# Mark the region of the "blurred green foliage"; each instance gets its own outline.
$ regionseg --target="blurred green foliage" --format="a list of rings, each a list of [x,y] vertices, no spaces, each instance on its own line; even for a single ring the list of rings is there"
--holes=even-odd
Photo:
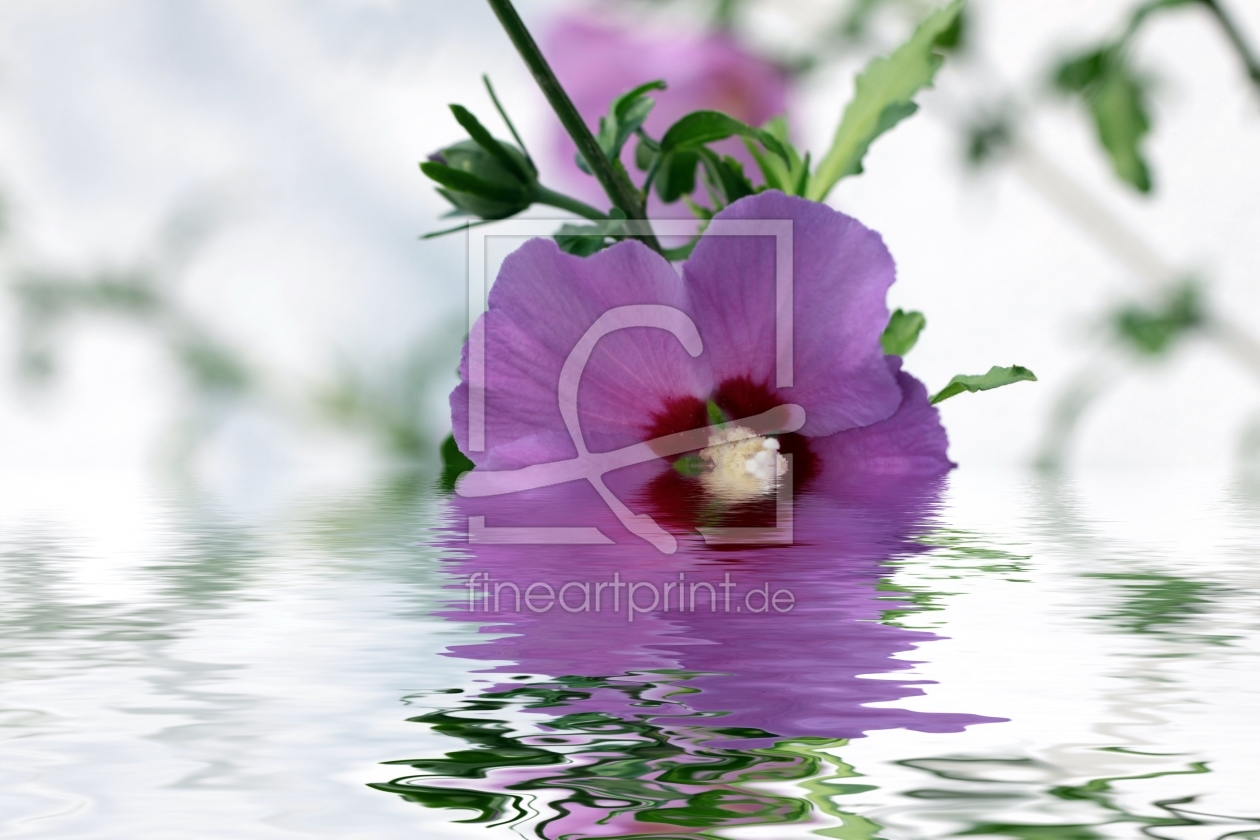
[[[1163,356],[1173,348],[1178,340],[1204,323],[1205,315],[1200,287],[1195,282],[1188,282],[1183,285],[1169,290],[1155,306],[1126,305],[1115,311],[1110,318],[1114,329],[1124,343],[1144,355],[1154,357]]]

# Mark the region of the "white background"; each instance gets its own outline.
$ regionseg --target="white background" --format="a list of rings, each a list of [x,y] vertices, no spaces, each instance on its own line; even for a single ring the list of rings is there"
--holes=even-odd
[[[225,220],[182,280],[180,299],[264,369],[277,392],[301,396],[317,386],[340,359],[380,370],[409,347],[463,316],[463,246],[458,238],[420,242],[446,208],[417,170],[417,160],[461,135],[444,105],[457,101],[489,114],[478,76],[490,72],[534,148],[544,148],[552,125],[539,97],[486,7],[479,3],[387,0],[233,2],[229,0],[43,0],[0,4],[0,180],[12,228],[3,252],[6,274],[31,265],[73,270],[133,263],[149,254],[162,221],[190,200],[214,196],[226,207]],[[954,400],[943,407],[955,458],[963,466],[1020,466],[1034,455],[1049,407],[1072,372],[1095,361],[1099,345],[1088,340],[1104,304],[1140,294],[1145,286],[1006,168],[974,177],[959,167],[959,141],[944,117],[977,86],[1033,88],[1062,49],[1091,42],[1121,26],[1128,3],[1077,0],[1057,3],[976,3],[973,18],[988,70],[948,65],[919,114],[876,143],[862,176],[842,183],[832,202],[883,233],[900,267],[890,303],[924,310],[930,324],[908,367],[935,388],[955,374],[1018,362],[1036,370],[1042,382]],[[1060,104],[1041,109],[1029,127],[1034,140],[1170,261],[1209,279],[1213,301],[1259,334],[1260,102],[1212,21],[1193,10],[1166,15],[1141,35],[1136,58],[1156,73],[1155,126],[1149,150],[1159,188],[1153,198],[1140,198],[1116,184],[1079,111]],[[126,324],[96,323],[71,332],[60,380],[42,396],[21,389],[9,372],[15,312],[8,296],[0,297],[0,349],[6,354],[0,404],[0,471],[32,488],[55,474],[142,472],[158,464],[182,395],[179,380],[160,347]],[[1231,466],[1245,425],[1260,405],[1260,382],[1206,345],[1191,343],[1170,365],[1133,375],[1092,414],[1074,455],[1078,467]],[[211,479],[249,488],[287,474],[356,469],[365,448],[262,410],[236,418],[208,442],[198,467]],[[824,146],[862,60],[856,56],[819,75],[798,97],[795,119],[815,151]],[[814,25],[826,3],[763,3],[753,28],[768,44],[787,44]],[[1260,3],[1236,0],[1229,5],[1256,42],[1260,40]],[[563,3],[521,2],[522,13],[540,30]],[[442,423],[448,377],[425,409],[435,426]]]

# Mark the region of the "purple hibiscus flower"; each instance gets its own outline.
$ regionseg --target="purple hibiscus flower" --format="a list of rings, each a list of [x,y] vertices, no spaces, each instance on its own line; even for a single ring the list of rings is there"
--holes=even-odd
[[[791,220],[793,232],[793,385],[776,387],[776,244],[769,236],[705,236],[680,271],[639,242],[625,241],[586,259],[567,255],[549,240],[530,241],[506,260],[472,336],[485,345],[484,450],[469,447],[469,350],[465,347],[460,384],[451,396],[454,435],[480,472],[510,470],[573,459],[579,455],[556,396],[570,353],[601,315],[622,306],[659,305],[685,314],[693,323],[703,350],[688,348],[666,330],[639,326],[609,333],[595,344],[576,389],[576,418],[590,452],[609,452],[710,426],[714,407],[730,421],[723,432],[698,439],[698,468],[689,476],[659,458],[652,486],[653,507],[670,523],[686,531],[697,513],[723,501],[732,511],[767,497],[785,479],[799,492],[850,489],[872,476],[939,475],[950,469],[946,435],[922,385],[900,369],[900,358],[883,355],[879,339],[889,316],[884,299],[896,270],[879,236],[853,219],[820,204],[770,191],[733,203],[716,220]],[[805,419],[795,432],[771,437],[751,432],[740,421],[782,406],[798,406]]]
[[[658,138],[668,126],[686,114],[698,110],[718,110],[755,127],[786,112],[789,79],[782,69],[746,50],[727,34],[656,36],[638,35],[621,28],[581,18],[563,18],[551,28],[546,49],[554,70],[583,118],[595,129],[613,99],[635,86],[658,78],[668,81],[669,89],[654,94],[657,103],[644,128]],[[562,179],[592,200],[604,200],[594,179],[581,173],[575,162],[576,147],[567,134],[557,128],[552,143]],[[715,144],[716,149],[739,159],[748,170],[755,163],[738,139]],[[633,171],[633,142],[623,150],[623,163]],[[664,206],[653,201],[654,215],[660,215]]]

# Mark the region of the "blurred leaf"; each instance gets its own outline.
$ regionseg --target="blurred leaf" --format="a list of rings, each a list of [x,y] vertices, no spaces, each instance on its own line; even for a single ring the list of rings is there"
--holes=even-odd
[[[251,384],[247,369],[232,352],[192,330],[186,330],[184,335],[176,339],[176,350],[179,360],[203,390],[225,393],[238,393],[244,391]]]
[[[645,172],[649,170],[658,152],[656,148],[651,145],[641,136],[635,148],[635,164],[638,169]]]
[[[1061,63],[1055,74],[1054,80],[1057,87],[1067,93],[1080,96],[1089,110],[1099,142],[1107,153],[1117,176],[1141,192],[1148,193],[1152,186],[1149,168],[1142,153],[1141,145],[1150,128],[1146,83],[1135,75],[1124,56],[1123,44],[1116,44],[1082,54]]]
[[[1105,48],[1080,54],[1061,62],[1054,75],[1054,83],[1061,91],[1069,93],[1082,93],[1098,83],[1102,77],[1110,48]]]
[[[967,162],[971,167],[978,168],[988,163],[1011,146],[1014,135],[1009,115],[1004,114],[981,117],[968,125],[965,130],[966,143],[965,156]]]
[[[567,253],[582,257],[587,257],[609,246],[613,242],[605,235],[606,227],[564,224],[553,237],[561,250]]]
[[[938,35],[935,44],[942,52],[954,52],[961,51],[967,43],[969,31],[969,15],[964,7],[959,10],[952,23]]]
[[[1132,633],[1181,635],[1185,630],[1185,626],[1210,612],[1216,601],[1225,591],[1211,583],[1156,573],[1118,572],[1114,573],[1090,573],[1086,577],[1114,582],[1120,591],[1121,597],[1113,603],[1110,612],[1092,617],[1115,623],[1120,629]],[[1207,637],[1219,643],[1231,637],[1225,636]]]
[[[1173,291],[1161,305],[1153,309],[1131,306],[1120,309],[1112,317],[1113,325],[1122,339],[1141,353],[1151,356],[1163,356],[1182,336],[1203,324],[1204,316],[1201,294],[1197,285],[1188,282]]]
[[[1149,168],[1142,153],[1141,142],[1150,129],[1144,85],[1130,74],[1117,70],[1107,74],[1098,88],[1089,95],[1088,102],[1100,142],[1109,154],[1115,174],[1144,194],[1151,191],[1152,185]]]
[[[1001,387],[1021,381],[1037,381],[1037,377],[1029,369],[1015,365],[1008,367],[993,366],[987,373],[980,375],[958,375],[952,378],[945,388],[931,398],[930,403],[934,405],[960,393],[985,391]]]
[[[899,308],[891,316],[888,324],[881,337],[881,343],[884,353],[890,355],[904,356],[914,347],[926,322],[925,316],[921,313],[916,311],[907,312]]]
[[[449,492],[453,490],[459,477],[474,468],[474,463],[461,452],[452,434],[444,439],[440,448],[442,471],[439,481],[439,487],[443,490]]]
[[[857,77],[855,95],[846,108],[830,148],[809,183],[807,198],[822,201],[842,178],[862,172],[862,159],[875,139],[918,109],[912,99],[922,88],[930,86],[944,58],[939,53],[939,39],[951,30],[962,9],[962,0],[956,0],[931,15],[917,29],[910,39],[888,56],[873,59]]]

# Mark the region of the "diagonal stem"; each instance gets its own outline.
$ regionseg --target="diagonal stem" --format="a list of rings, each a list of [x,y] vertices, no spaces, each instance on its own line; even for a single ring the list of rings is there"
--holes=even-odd
[[[1260,57],[1251,49],[1242,32],[1234,20],[1225,10],[1218,0],[1199,0],[1216,19],[1242,61],[1253,84],[1260,90]]]
[[[648,222],[642,198],[624,170],[609,160],[563,88],[510,0],[487,0],[565,129],[575,142],[579,151],[614,205],[624,213],[628,219]],[[659,253],[662,249],[649,227],[646,232],[636,236]]]

